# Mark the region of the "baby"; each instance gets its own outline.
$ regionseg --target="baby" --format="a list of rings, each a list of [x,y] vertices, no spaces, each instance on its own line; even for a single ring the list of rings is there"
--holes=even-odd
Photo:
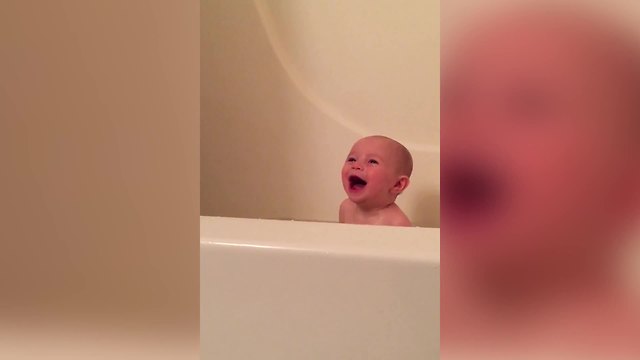
[[[407,188],[413,167],[413,161],[410,152],[399,142],[384,136],[370,136],[358,140],[353,146],[342,169],[342,183],[348,198],[341,203],[339,211],[339,219],[340,223],[404,226],[412,226],[411,222],[395,202],[396,198]]]
[[[442,164],[442,263],[441,328],[444,353],[466,346],[473,351],[481,344],[491,349],[514,344],[521,355],[525,344],[533,349],[563,347],[567,351],[605,349],[608,355],[600,358],[614,358],[612,351],[635,354],[630,358],[640,359],[640,313],[636,301],[618,281],[615,254],[623,248],[620,235],[631,226],[640,206],[640,67],[634,42],[601,24],[570,14],[523,13],[484,25],[443,57],[441,122]]]

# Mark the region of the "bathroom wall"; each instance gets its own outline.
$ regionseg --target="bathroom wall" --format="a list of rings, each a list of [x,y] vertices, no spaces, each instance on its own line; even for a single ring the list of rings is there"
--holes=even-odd
[[[0,359],[191,359],[198,358],[199,306],[199,195],[198,190],[199,168],[199,1],[147,1],[143,0],[45,1],[7,0],[0,3],[0,231]]]
[[[447,0],[441,8],[441,21],[443,33],[454,32],[458,30],[461,26],[465,27],[476,17],[485,13],[490,13],[496,10],[508,10],[520,6],[540,5],[553,6],[562,6],[572,9],[580,10],[589,9],[593,10],[599,14],[604,15],[620,24],[629,25],[631,30],[635,29],[640,35],[640,30],[638,30],[637,21],[640,14],[640,3],[636,0],[612,0],[608,1],[594,0],[480,0]]]
[[[342,164],[352,143],[361,136],[382,133],[405,143],[414,156],[415,168],[411,186],[398,200],[417,226],[439,226],[439,5],[438,0],[357,0],[347,1],[241,0],[237,1],[203,0],[201,10],[201,215],[336,221],[338,205],[344,197],[339,175]]]

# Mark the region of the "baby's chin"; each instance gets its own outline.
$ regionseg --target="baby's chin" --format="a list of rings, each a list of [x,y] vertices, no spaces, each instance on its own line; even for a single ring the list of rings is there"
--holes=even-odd
[[[375,209],[376,208],[383,208],[394,202],[390,200],[382,196],[375,196],[366,193],[358,194],[347,193],[349,200],[356,204],[359,207]]]
[[[347,192],[347,197],[348,195],[349,200],[357,205],[362,205],[367,203],[371,201],[371,197],[367,196],[364,194],[349,192]]]

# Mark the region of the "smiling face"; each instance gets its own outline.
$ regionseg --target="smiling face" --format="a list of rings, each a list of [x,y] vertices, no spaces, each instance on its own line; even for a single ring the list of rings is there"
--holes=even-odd
[[[573,27],[570,21],[547,21],[523,18],[475,33],[473,41],[465,43],[454,56],[443,61],[441,118],[442,122],[442,236],[449,238],[448,250],[468,252],[473,260],[508,258],[523,262],[525,254],[553,252],[566,255],[588,249],[596,251],[608,241],[609,232],[629,208],[628,201],[637,189],[637,140],[633,125],[637,102],[632,99],[638,92],[633,77],[631,57],[606,36],[583,24]]]
[[[362,207],[371,208],[381,208],[394,202],[396,197],[408,186],[408,176],[404,170],[407,166],[402,154],[404,148],[393,140],[378,135],[361,139],[354,144],[346,160],[341,172],[344,189],[350,200]]]

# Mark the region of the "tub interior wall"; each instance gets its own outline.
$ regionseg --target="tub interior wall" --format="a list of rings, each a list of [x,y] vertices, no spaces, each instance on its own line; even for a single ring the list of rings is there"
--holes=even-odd
[[[440,260],[439,229],[419,228],[398,228],[292,221],[201,217],[200,292],[201,359],[309,359],[438,359],[440,339]]]
[[[407,145],[414,157],[415,167],[411,187],[397,200],[417,226],[438,227],[439,220],[439,1],[430,0],[386,1],[353,0],[348,2],[335,0],[319,2],[248,0],[203,0],[201,10],[201,214],[238,217],[337,221],[338,204],[345,197],[339,176],[340,170],[352,143],[365,134],[383,134],[395,138]]]

